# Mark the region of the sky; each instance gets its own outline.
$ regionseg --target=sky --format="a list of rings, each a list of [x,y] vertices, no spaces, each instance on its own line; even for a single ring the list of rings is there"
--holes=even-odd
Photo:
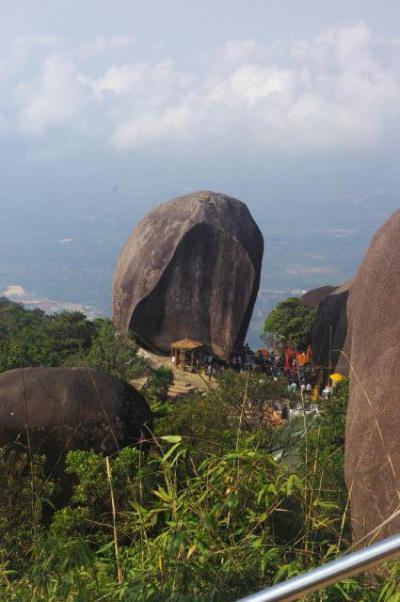
[[[197,3],[180,0],[113,0],[0,0],[0,209],[0,286],[21,284],[32,289],[37,275],[36,293],[66,295],[72,302],[79,295],[65,283],[95,260],[110,280],[118,253],[136,222],[152,207],[165,200],[199,188],[222,191],[246,201],[267,239],[262,286],[269,287],[274,278],[274,244],[268,256],[269,240],[301,229],[297,244],[308,249],[311,232],[346,228],[354,234],[336,246],[339,256],[344,243],[355,252],[338,259],[340,270],[320,272],[315,260],[293,262],[305,268],[300,284],[307,288],[306,274],[339,280],[352,274],[372,233],[398,205],[400,122],[400,3],[396,0],[337,0],[331,3],[312,0],[203,0]],[[293,275],[292,257],[279,269]],[[61,268],[48,268],[53,257]],[[93,291],[97,285],[89,279],[86,285]],[[74,260],[75,272],[68,269]]]
[[[210,152],[214,155],[276,151],[288,154],[330,152],[367,153],[383,144],[398,142],[394,127],[399,117],[400,32],[396,32],[400,16],[399,2],[332,2],[330,8],[319,2],[223,1],[195,3],[167,0],[155,2],[55,1],[14,1],[2,4],[0,77],[1,93],[0,113],[2,138],[12,137],[22,144],[28,159],[41,161],[68,157],[83,147],[111,151],[118,161],[118,154],[153,153],[183,153],[195,146],[194,154]]]

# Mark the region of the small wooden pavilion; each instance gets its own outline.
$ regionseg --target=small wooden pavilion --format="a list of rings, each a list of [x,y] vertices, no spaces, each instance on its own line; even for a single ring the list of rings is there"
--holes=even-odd
[[[184,339],[171,343],[171,358],[176,367],[183,369],[189,368],[193,370],[195,363],[195,352],[200,351],[204,344],[199,341],[189,338],[184,338]]]

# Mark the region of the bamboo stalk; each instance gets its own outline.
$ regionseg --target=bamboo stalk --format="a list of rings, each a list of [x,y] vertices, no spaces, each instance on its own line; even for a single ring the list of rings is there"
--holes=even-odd
[[[119,562],[119,551],[117,534],[116,521],[116,510],[114,494],[112,484],[112,474],[110,460],[108,456],[104,459],[106,460],[107,478],[109,483],[113,520],[113,531],[115,554],[115,560],[118,584],[122,584],[122,573]]]

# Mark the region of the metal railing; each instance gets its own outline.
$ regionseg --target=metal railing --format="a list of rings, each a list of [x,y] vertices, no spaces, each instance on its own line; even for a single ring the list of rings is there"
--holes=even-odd
[[[306,573],[290,579],[282,583],[248,596],[237,602],[292,602],[307,594],[317,591],[327,586],[374,567],[381,562],[400,558],[400,534],[381,541],[363,549],[350,553]]]

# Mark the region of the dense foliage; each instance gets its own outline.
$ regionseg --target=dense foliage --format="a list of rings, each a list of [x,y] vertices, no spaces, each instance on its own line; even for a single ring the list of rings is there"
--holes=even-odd
[[[338,437],[343,438],[344,394],[328,405],[326,411],[307,423],[308,442],[306,451],[303,438],[297,445],[298,462],[295,472],[285,461],[277,462],[270,451],[273,438],[262,430],[240,427],[240,413],[231,412],[220,439],[216,429],[209,434],[213,444],[197,448],[196,435],[203,435],[215,419],[209,404],[208,413],[198,414],[196,425],[190,424],[191,434],[158,435],[149,448],[125,449],[110,460],[112,472],[109,480],[105,458],[90,452],[77,451],[69,453],[67,470],[75,479],[73,498],[67,505],[55,511],[49,523],[42,519],[55,485],[43,476],[41,458],[34,461],[34,489],[32,493],[31,468],[27,457],[1,456],[3,480],[1,492],[0,600],[71,600],[94,601],[103,599],[157,601],[162,600],[190,601],[195,600],[229,601],[327,561],[351,545],[342,474],[342,447],[335,446]],[[385,584],[377,577],[351,579],[313,596],[308,600],[333,601],[399,601],[396,591],[397,575],[395,567]],[[166,407],[163,430],[169,414],[175,420],[173,412]]]
[[[53,315],[47,315],[41,310],[27,310],[20,304],[11,302],[4,298],[0,298],[0,371],[16,368],[32,366],[89,366],[104,370],[123,379],[135,378],[146,370],[146,363],[137,354],[137,348],[130,336],[117,333],[111,321],[107,319],[88,320],[85,315],[79,312],[64,312]]]
[[[286,343],[300,350],[305,350],[310,343],[311,339],[311,331],[316,313],[316,309],[311,308],[303,303],[300,298],[295,297],[291,297],[286,300],[279,303],[270,313],[267,317],[264,324],[264,333],[279,336]]]
[[[284,384],[257,374],[224,372],[217,386],[204,395],[173,403],[164,399],[165,388],[171,381],[171,372],[163,369],[152,374],[149,387],[145,391],[156,415],[154,437],[136,449],[127,448],[110,458],[80,450],[68,453],[67,474],[72,483],[72,497],[55,507],[60,484],[52,474],[46,474],[44,459],[2,450],[0,456],[0,600],[10,602],[46,601],[89,602],[108,600],[155,602],[167,600],[175,602],[203,601],[227,602],[330,560],[351,546],[347,494],[343,479],[344,427],[347,397],[345,388],[323,405],[319,414],[296,418],[278,427],[253,418],[272,402],[285,396]],[[3,325],[1,342],[11,346],[14,336],[20,341],[21,331],[40,331],[48,342],[48,352],[54,365],[84,361],[128,378],[144,367],[131,340],[118,337],[109,321],[90,323],[74,314],[50,318],[12,306]],[[393,565],[384,575],[353,578],[306,598],[314,602],[399,602],[397,565]],[[20,346],[18,361],[28,366],[37,352]],[[51,339],[49,333],[63,328],[66,339]]]

